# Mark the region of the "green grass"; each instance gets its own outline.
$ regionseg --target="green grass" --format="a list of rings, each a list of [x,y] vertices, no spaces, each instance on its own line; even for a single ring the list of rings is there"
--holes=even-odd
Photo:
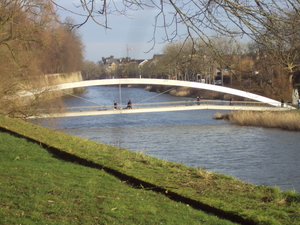
[[[197,168],[191,168],[181,164],[178,164],[154,158],[138,153],[91,141],[34,125],[4,117],[0,117],[0,127],[8,129],[42,143],[56,148],[102,166],[104,170],[107,169],[124,174],[141,183],[146,182],[154,187],[158,187],[171,195],[181,196],[208,207],[212,210],[216,212],[216,210],[228,216],[234,215],[249,221],[253,224],[300,224],[300,195],[294,191],[282,191],[275,187],[258,186],[243,182],[226,175],[213,173]],[[10,158],[14,162],[20,162],[19,158],[26,161],[26,155],[15,155]],[[142,224],[146,221],[150,222],[151,214],[146,215],[143,221],[133,222],[128,219],[129,222]],[[185,222],[179,223],[176,218],[176,221],[170,222],[160,222],[164,224],[188,224]],[[58,160],[59,164],[52,169],[57,170],[66,163]],[[145,207],[131,202],[132,207],[137,209]],[[73,173],[67,175],[60,180],[67,180],[71,179]],[[160,210],[154,210],[149,204],[150,212],[156,213]],[[147,195],[157,195],[155,192],[147,191]],[[163,197],[163,202],[165,203],[172,200]],[[119,208],[121,206],[113,206],[112,204],[111,209]],[[41,164],[50,166],[53,163]],[[96,196],[106,196],[101,193]],[[114,214],[118,210],[112,210]],[[203,224],[205,223],[199,222],[195,224]],[[73,183],[79,183],[74,180]],[[97,185],[101,186],[102,182]]]
[[[234,224],[207,214],[181,203],[175,202],[164,196],[151,191],[140,189],[135,189],[102,170],[82,166],[55,158],[37,144],[29,142],[25,139],[19,138],[6,133],[0,133],[0,152],[1,156],[0,163],[0,224],[225,224]]]

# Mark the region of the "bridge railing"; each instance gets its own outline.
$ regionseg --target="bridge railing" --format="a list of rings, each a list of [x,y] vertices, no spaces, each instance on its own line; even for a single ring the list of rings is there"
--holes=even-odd
[[[162,102],[140,103],[138,103],[132,104],[132,108],[150,108],[167,107],[188,106],[214,105],[218,105],[223,106],[221,105],[241,106],[262,107],[269,107],[267,108],[274,107],[266,103],[250,101],[235,101],[213,100],[202,100],[198,103],[195,99],[191,101],[182,101]],[[114,105],[112,104],[110,105],[86,106],[72,107],[66,107],[67,111],[79,111],[98,110],[110,110],[114,109]],[[116,108],[118,109],[126,109],[127,105],[125,104],[120,105]],[[277,106],[280,107],[280,105]]]

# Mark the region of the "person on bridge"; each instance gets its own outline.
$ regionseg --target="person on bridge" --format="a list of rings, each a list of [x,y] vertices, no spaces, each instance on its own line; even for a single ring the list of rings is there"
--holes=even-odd
[[[114,103],[114,109],[117,109],[118,104],[115,100]]]
[[[199,96],[197,96],[197,104],[200,105],[200,102],[201,100]]]
[[[132,104],[131,100],[128,100],[127,107],[127,109],[132,109]]]

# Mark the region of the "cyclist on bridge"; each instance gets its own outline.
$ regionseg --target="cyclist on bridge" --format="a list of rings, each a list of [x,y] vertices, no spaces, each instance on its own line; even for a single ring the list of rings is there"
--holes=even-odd
[[[117,109],[118,104],[115,100],[114,103],[114,109]]]
[[[128,100],[127,107],[127,109],[132,109],[132,104],[131,100]]]

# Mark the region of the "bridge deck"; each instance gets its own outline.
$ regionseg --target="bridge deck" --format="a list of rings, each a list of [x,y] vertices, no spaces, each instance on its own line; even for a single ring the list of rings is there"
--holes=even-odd
[[[228,111],[237,110],[241,110],[264,111],[281,111],[290,110],[289,108],[271,107],[252,106],[218,105],[193,105],[189,106],[176,106],[154,107],[139,108],[127,109],[117,109],[97,110],[75,111],[71,111],[63,113],[58,114],[46,115],[40,117],[67,117],[90,116],[99,115],[120,114],[138,113],[161,112],[173,111],[196,110],[210,109],[221,110],[230,110]]]

